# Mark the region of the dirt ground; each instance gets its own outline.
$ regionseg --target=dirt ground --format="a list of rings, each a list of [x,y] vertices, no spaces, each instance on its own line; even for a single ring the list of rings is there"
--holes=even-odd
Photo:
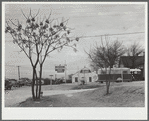
[[[40,101],[32,101],[32,99],[30,98],[16,106],[21,107],[144,107],[145,98],[144,93],[144,82],[140,82],[116,83],[112,83],[110,89],[110,93],[109,95],[105,95],[106,89],[104,84],[101,84],[104,86],[101,86],[93,90],[85,91],[74,93],[68,93],[57,95],[48,96],[44,96]]]
[[[90,83],[86,85],[82,86],[77,83],[73,84],[72,83],[68,84],[63,83],[65,84],[55,85],[42,85],[43,96],[47,96],[54,95],[64,94],[80,92],[79,88],[80,89],[84,89],[85,90],[80,90],[82,91],[86,91],[85,89],[91,89],[97,88],[102,86],[105,84],[95,83]],[[12,88],[12,90],[6,90],[5,92],[5,96],[4,98],[5,102],[5,106],[8,107],[14,107],[14,106],[19,104],[20,102],[24,101],[32,96],[31,93],[31,87],[29,86],[22,86],[24,87],[16,88]]]

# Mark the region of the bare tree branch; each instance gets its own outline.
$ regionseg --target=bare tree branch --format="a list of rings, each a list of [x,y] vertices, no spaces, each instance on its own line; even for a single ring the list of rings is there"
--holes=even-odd
[[[23,12],[21,8],[21,11],[23,15],[26,19],[28,19]]]

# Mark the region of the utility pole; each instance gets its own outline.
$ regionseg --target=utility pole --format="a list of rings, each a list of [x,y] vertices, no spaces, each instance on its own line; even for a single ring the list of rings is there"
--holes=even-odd
[[[79,66],[78,69],[78,83],[80,83],[80,75]]]
[[[86,84],[85,75],[85,70],[84,72],[85,68],[85,65],[84,67],[84,71],[83,69],[84,77],[84,81]]]
[[[121,73],[122,83],[123,81],[123,70],[121,68]]]
[[[143,80],[145,80],[145,52],[143,52],[144,61],[143,68]]]
[[[51,78],[50,82],[51,88],[52,91],[52,76],[54,75],[49,75]]]
[[[66,65],[67,67],[66,63],[66,59],[65,62],[65,84],[66,82]]]
[[[55,73],[55,75],[55,81],[57,78]]]
[[[21,66],[17,66],[18,68],[18,77],[20,81],[20,71],[19,67]]]

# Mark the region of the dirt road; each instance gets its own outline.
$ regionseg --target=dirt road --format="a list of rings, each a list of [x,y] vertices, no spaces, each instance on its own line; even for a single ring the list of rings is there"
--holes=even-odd
[[[24,87],[20,88],[17,88],[19,89],[9,91],[9,93],[5,94],[5,105],[6,107],[10,107],[16,105],[21,102],[26,100],[27,98],[31,97],[31,88],[29,87]],[[86,91],[93,90],[95,89],[82,89],[80,90],[44,90],[43,92],[43,96],[57,95],[62,94],[68,94],[81,92]]]

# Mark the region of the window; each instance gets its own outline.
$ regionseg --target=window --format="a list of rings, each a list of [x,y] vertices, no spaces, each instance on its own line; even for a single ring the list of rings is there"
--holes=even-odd
[[[78,82],[78,77],[75,77],[75,82]]]

